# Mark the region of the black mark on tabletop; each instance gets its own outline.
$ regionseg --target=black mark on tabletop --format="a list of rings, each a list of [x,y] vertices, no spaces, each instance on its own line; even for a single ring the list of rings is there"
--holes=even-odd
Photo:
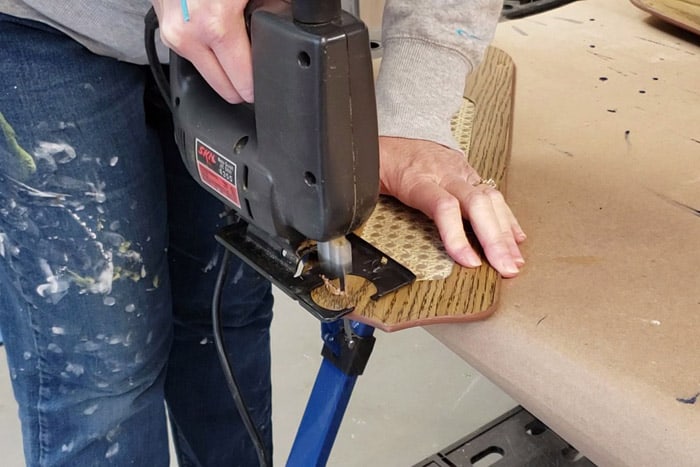
[[[660,193],[654,192],[657,196],[672,205],[676,207],[691,213],[696,216],[700,217],[700,209],[691,206],[673,199]]]
[[[578,20],[569,18],[561,17],[556,17],[553,19],[569,22],[576,24],[584,24],[583,22]]]
[[[528,33],[521,29],[516,26],[512,26],[513,30],[520,34],[520,35],[528,37]]]
[[[587,52],[595,56],[604,60],[614,60],[614,58],[609,56],[588,50]]]
[[[688,398],[676,398],[677,401],[684,404],[695,404],[700,396],[700,393],[698,393],[693,396]]]

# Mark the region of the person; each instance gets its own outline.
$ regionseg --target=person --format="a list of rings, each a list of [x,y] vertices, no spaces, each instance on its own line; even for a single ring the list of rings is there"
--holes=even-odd
[[[15,398],[18,402],[27,466],[149,465],[169,465],[165,404],[180,466],[257,465],[257,458],[230,397],[212,342],[209,312],[216,267],[223,253],[212,236],[223,224],[221,204],[201,189],[184,170],[165,117],[156,105],[143,45],[143,18],[150,5],[146,0],[96,1],[0,0],[0,121],[5,143],[0,145],[0,316]],[[384,16],[384,60],[377,83],[382,191],[426,213],[436,222],[448,253],[459,263],[472,268],[482,263],[464,234],[462,217],[469,219],[490,263],[505,277],[516,276],[524,263],[518,244],[526,237],[502,196],[468,165],[449,134],[448,119],[460,104],[465,76],[475,67],[493,34],[501,6],[497,0],[443,1],[440,7],[416,0],[387,0]],[[193,63],[221,96],[233,103],[254,100],[250,49],[243,19],[244,0],[154,0],[163,42]],[[269,325],[273,314],[270,283],[236,260],[226,281],[223,304],[225,341],[245,399],[267,449],[271,450]],[[190,21],[182,19],[185,4]]]

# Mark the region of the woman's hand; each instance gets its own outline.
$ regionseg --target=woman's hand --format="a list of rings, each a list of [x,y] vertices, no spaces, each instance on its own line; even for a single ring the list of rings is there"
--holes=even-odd
[[[429,141],[391,137],[380,137],[380,176],[382,193],[392,195],[404,203],[421,211],[433,219],[437,226],[448,254],[459,264],[469,267],[478,267],[481,263],[480,258],[468,241],[463,226],[463,218],[469,220],[490,264],[504,277],[514,277],[525,263],[518,246],[526,237],[501,193],[496,189],[482,182],[481,178],[459,152]]]
[[[159,27],[161,39],[165,45],[192,63],[214,90],[230,103],[252,102],[254,93],[253,82],[251,49],[243,13],[248,0],[186,0],[190,21],[185,21],[180,0],[152,0],[153,5],[159,20]]]

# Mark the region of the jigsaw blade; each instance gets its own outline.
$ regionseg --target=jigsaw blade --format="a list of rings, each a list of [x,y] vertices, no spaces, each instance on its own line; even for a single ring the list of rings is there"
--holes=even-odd
[[[344,235],[325,242],[317,242],[318,255],[322,270],[331,276],[339,279],[340,290],[345,292],[345,277],[352,269],[352,248],[350,243]]]

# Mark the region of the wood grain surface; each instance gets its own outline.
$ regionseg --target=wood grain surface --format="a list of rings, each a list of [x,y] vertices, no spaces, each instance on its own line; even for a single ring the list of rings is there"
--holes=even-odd
[[[349,318],[366,323],[387,332],[423,325],[448,322],[464,322],[484,319],[494,311],[499,292],[500,276],[485,260],[481,268],[469,269],[455,265],[451,275],[444,280],[420,281],[376,301],[370,300],[374,286],[365,284],[366,280],[356,277],[348,278],[347,297],[334,296],[327,288],[318,289],[313,295],[316,302],[330,309],[343,305],[353,304],[356,308]],[[474,103],[476,108],[471,130],[471,140],[468,155],[470,163],[485,178],[493,178],[501,190],[505,189],[505,179],[510,150],[512,122],[515,67],[509,56],[499,49],[490,48],[481,66],[470,75],[464,95]],[[455,132],[458,140],[461,129],[457,127]]]
[[[700,34],[700,0],[630,0],[634,5],[651,14],[656,17],[692,32],[696,34]]]

